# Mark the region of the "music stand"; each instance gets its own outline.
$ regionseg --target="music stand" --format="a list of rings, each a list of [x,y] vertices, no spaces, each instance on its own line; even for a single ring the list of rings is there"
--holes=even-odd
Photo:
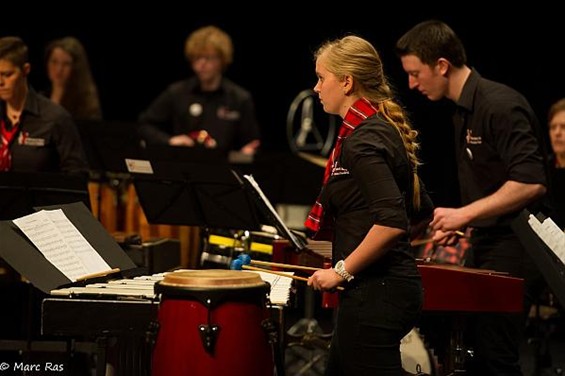
[[[512,227],[514,231],[532,258],[536,265],[562,306],[565,306],[565,265],[561,262],[552,249],[547,246],[530,225],[528,221],[530,214],[529,210],[523,210],[513,222]],[[535,216],[542,222],[546,219],[541,213]]]
[[[140,157],[142,153],[141,146],[141,139],[138,133],[138,123],[132,122],[90,120],[77,121],[77,127],[79,131],[89,166],[92,171],[100,174],[117,173],[128,173],[125,161],[126,158],[136,158]]]
[[[90,207],[86,176],[70,175],[59,173],[5,172],[1,172],[0,177],[0,223],[33,213],[35,206],[62,204],[79,201]],[[25,283],[21,281],[21,271],[13,263],[10,256],[6,256],[5,252],[11,252],[22,257],[22,264],[35,267],[34,261],[24,256],[24,251],[21,247],[11,244],[8,234],[1,233],[0,238],[2,242],[0,246],[0,266],[5,270],[0,279],[0,292],[7,302],[0,316],[2,320],[8,319],[9,325],[5,327],[0,325],[0,331],[2,336],[9,332],[8,336],[31,335],[33,323],[32,316],[33,310],[31,306],[34,302],[35,291]],[[28,321],[21,321],[22,326],[18,326],[19,320],[24,317],[28,317]],[[4,341],[0,337],[0,342]]]
[[[244,175],[243,180],[247,188],[252,194],[254,201],[258,208],[269,223],[271,225],[276,228],[279,234],[290,241],[296,250],[300,252],[306,251],[307,247],[306,241],[303,237],[289,229],[280,217],[252,175]]]
[[[137,158],[141,156],[141,139],[138,133],[138,123],[132,122],[95,120],[78,120],[77,125],[89,167],[91,180],[100,183],[95,198],[98,204],[97,217],[102,220],[103,212],[103,190],[102,186],[105,182],[113,191],[116,197],[127,187],[129,176],[125,162],[126,158]],[[122,201],[115,199],[116,211],[121,211]]]
[[[11,220],[35,212],[34,207],[73,203],[74,202],[81,202],[90,210],[90,201],[86,176],[57,173],[15,172],[2,172],[0,175],[0,220]]]
[[[178,146],[174,146],[163,144],[148,144],[143,148],[142,157],[152,162],[188,163],[191,163],[223,165],[227,165],[227,155],[223,152],[217,149],[206,148],[200,145],[195,145],[194,147]]]
[[[224,163],[210,163],[150,161],[154,174],[147,174],[133,173],[133,181],[140,203],[149,222],[155,224],[190,225],[215,228],[261,230],[259,219],[251,198],[238,175],[231,170],[224,158]]]
[[[299,346],[304,346],[309,347],[312,345],[319,347],[323,350],[327,350],[329,344],[326,339],[331,337],[334,333],[325,334],[314,317],[314,292],[311,287],[307,287],[304,295],[305,306],[304,310],[305,314],[303,318],[299,319],[287,332],[290,336],[301,339],[297,342],[288,343],[288,347]],[[253,194],[256,204],[268,220],[271,225],[275,227],[280,234],[291,242],[295,251],[307,253],[312,251],[308,248],[306,239],[298,233],[289,229],[277,213],[253,177],[249,175],[243,176],[246,185]],[[309,368],[315,365],[323,357],[317,357],[309,362],[303,369]]]

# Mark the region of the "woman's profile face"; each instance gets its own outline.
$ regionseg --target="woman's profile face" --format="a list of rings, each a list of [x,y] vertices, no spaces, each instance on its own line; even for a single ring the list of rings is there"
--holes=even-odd
[[[26,83],[26,77],[29,71],[29,64],[26,64],[24,68],[21,68],[15,65],[11,61],[4,59],[0,59],[0,100],[7,101],[11,100],[25,89]]]
[[[549,132],[551,144],[554,153],[562,155],[565,154],[565,110],[556,113],[553,117],[549,123]]]
[[[324,63],[323,55],[322,57],[318,58],[316,62],[316,73],[318,80],[313,90],[318,94],[321,103],[325,112],[332,114],[343,115],[342,112],[346,97],[343,88],[343,81],[338,79],[333,73],[329,72]]]
[[[72,56],[61,48],[56,46],[52,51],[48,59],[47,64],[48,76],[53,85],[65,85],[69,79],[71,75],[73,62]]]

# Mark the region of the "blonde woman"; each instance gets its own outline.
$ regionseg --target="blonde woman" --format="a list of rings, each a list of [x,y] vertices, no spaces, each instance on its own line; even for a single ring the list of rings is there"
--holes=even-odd
[[[306,222],[306,227],[314,232],[317,239],[326,234],[332,240],[334,268],[317,271],[309,279],[308,284],[317,290],[331,290],[339,286],[345,288],[341,293],[326,375],[401,375],[400,340],[411,330],[419,316],[423,300],[422,287],[415,260],[409,246],[409,227],[412,216],[423,206],[431,213],[431,202],[419,185],[416,131],[412,129],[405,114],[395,99],[383,71],[382,62],[376,50],[368,41],[356,36],[348,36],[324,44],[315,52],[317,83],[314,89],[327,113],[339,115],[343,120],[335,146],[329,159],[321,193]]]
[[[233,61],[233,47],[231,37],[217,26],[207,26],[196,30],[187,37],[185,44],[185,55],[194,73],[193,77],[174,83],[161,93],[139,117],[141,136],[147,144],[166,144],[177,146],[216,148],[226,153],[232,150],[241,152],[249,155],[254,154],[260,145],[259,127],[256,117],[254,103],[251,95],[247,90],[225,77],[224,72]]]

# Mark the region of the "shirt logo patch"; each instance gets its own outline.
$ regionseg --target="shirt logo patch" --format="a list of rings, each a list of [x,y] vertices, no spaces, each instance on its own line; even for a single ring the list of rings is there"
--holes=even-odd
[[[348,175],[349,173],[350,172],[346,169],[342,167],[336,165],[332,168],[331,172],[331,176]]]
[[[20,145],[33,146],[45,146],[45,139],[43,138],[23,137],[21,137],[19,141]]]
[[[241,117],[239,112],[234,110],[234,111],[229,110],[227,107],[219,107],[217,113],[218,118],[222,119],[223,120],[228,120],[232,121],[237,120]]]
[[[472,130],[467,129],[466,140],[467,144],[471,144],[478,145],[482,144],[482,137],[480,136],[473,136],[472,134]]]

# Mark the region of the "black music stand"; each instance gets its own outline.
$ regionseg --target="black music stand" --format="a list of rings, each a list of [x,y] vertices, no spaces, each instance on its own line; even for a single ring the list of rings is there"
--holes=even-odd
[[[528,221],[530,214],[529,210],[523,210],[517,218],[512,222],[512,227],[527,251],[528,251],[534,262],[544,277],[549,286],[559,301],[561,305],[565,307],[565,265],[560,261],[556,255],[544,242],[536,233],[529,224]],[[535,215],[541,223],[547,218],[541,214]]]
[[[297,155],[287,152],[273,152],[259,151],[255,156],[252,164],[237,166],[237,171],[243,174],[248,174],[253,175],[255,179],[261,183],[261,188],[273,204],[283,204],[312,205],[315,201],[320,189],[323,178],[324,168],[316,165],[304,159]]]
[[[0,221],[0,238],[2,242],[0,246],[0,256],[6,260],[10,266],[27,279],[33,286],[41,291],[44,295],[36,296],[34,289],[30,289],[29,305],[27,314],[28,318],[34,317],[34,304],[36,299],[45,297],[52,290],[75,284],[69,279],[40,252],[12,221]],[[62,209],[67,217],[90,244],[100,255],[111,268],[118,268],[123,276],[134,276],[138,274],[136,266],[101,224],[93,216],[82,202],[42,207],[35,209]],[[100,342],[105,344],[106,338],[98,338],[99,346],[98,352],[99,360],[97,366],[97,375],[104,374],[105,364],[105,346],[100,346]],[[18,351],[27,351],[32,336],[31,329],[28,329],[26,341]],[[78,283],[84,284],[102,281],[109,277],[105,276],[97,278],[92,278]]]
[[[86,176],[57,173],[13,172],[2,172],[0,175],[0,220],[11,220],[35,212],[34,207],[71,203],[74,202],[81,202],[88,208],[90,208],[90,201],[88,189],[88,182]]]
[[[560,303],[562,307],[565,307],[565,265],[559,258],[555,252],[544,242],[540,236],[529,223],[529,219],[531,214],[528,210],[524,209],[512,223],[512,228],[518,237],[547,283],[551,291]],[[539,372],[540,368],[548,359],[547,345],[548,333],[542,334],[539,328],[540,323],[539,302],[536,306],[536,321],[538,326],[535,337],[533,341],[535,352],[535,372]],[[535,217],[542,223],[549,218],[539,212]],[[559,232],[563,231],[559,228]]]
[[[288,228],[282,220],[272,205],[269,200],[253,177],[250,175],[245,175],[239,178],[244,181],[246,187],[252,194],[252,196],[257,206],[269,223],[271,225],[276,228],[280,235],[289,240],[292,244],[295,250],[301,252],[307,250],[307,244],[304,237]]]
[[[105,183],[116,192],[117,197],[125,189],[129,176],[125,160],[129,158],[138,158],[142,155],[141,142],[138,132],[138,123],[132,122],[95,120],[79,120],[77,125],[90,169],[90,177],[94,182]],[[99,190],[95,198],[98,203],[98,219],[102,214],[102,195]],[[122,204],[121,200],[117,200],[116,204],[119,208]]]
[[[77,121],[77,127],[79,131],[85,152],[91,171],[98,174],[103,175],[110,173],[128,173],[125,161],[126,158],[138,158],[142,156],[141,140],[138,134],[138,123],[132,122],[112,121],[90,120]]]
[[[152,162],[187,163],[195,163],[208,165],[212,164],[217,165],[226,165],[228,160],[225,153],[217,149],[206,148],[200,145],[195,145],[194,147],[178,146],[174,146],[163,144],[147,144],[142,150],[141,158],[142,157]]]
[[[85,208],[90,206],[86,176],[55,173],[3,172],[0,175],[0,220],[5,221],[21,217],[35,212],[34,207],[46,205],[62,204],[79,201],[84,204]],[[29,284],[21,281],[20,275],[26,275],[19,266],[33,268],[37,265],[32,260],[25,258],[25,251],[20,247],[10,243],[10,238],[8,234],[0,233],[0,265],[5,271],[0,277],[0,293],[5,300],[6,304],[0,315],[1,322],[9,323],[8,327],[0,324],[0,337],[29,337],[34,330],[32,317],[35,291]],[[22,320],[27,316],[29,320]],[[16,262],[12,258],[17,258]],[[18,325],[19,321],[23,325]]]
[[[11,220],[7,221],[0,221],[0,238],[3,242],[0,246],[0,256],[6,260],[16,271],[25,277],[36,287],[46,294],[55,289],[72,284],[70,280],[46,258],[27,238]],[[41,207],[36,209],[61,209],[84,237],[108,264],[112,268],[118,268],[123,272],[135,270],[136,266],[101,224],[92,215],[82,202]]]
[[[305,303],[304,316],[286,332],[291,336],[298,339],[298,341],[287,343],[289,348],[297,346],[322,350],[322,355],[318,355],[309,361],[302,369],[306,370],[323,360],[323,356],[327,350],[332,333],[324,333],[318,322],[314,317],[314,292],[312,288],[306,287],[304,299]],[[289,229],[277,213],[253,177],[249,175],[244,175],[243,179],[250,192],[252,192],[256,204],[268,221],[270,225],[274,226],[280,234],[291,242],[293,249],[297,252],[313,252],[308,249],[306,239],[300,234]]]
[[[140,203],[149,222],[155,224],[188,225],[217,228],[236,229],[260,230],[261,226],[258,214],[253,204],[252,199],[238,175],[228,166],[224,158],[224,163],[217,163],[212,159],[208,160],[204,159],[204,163],[186,162],[150,161],[153,173],[149,174],[133,173],[133,180]]]

